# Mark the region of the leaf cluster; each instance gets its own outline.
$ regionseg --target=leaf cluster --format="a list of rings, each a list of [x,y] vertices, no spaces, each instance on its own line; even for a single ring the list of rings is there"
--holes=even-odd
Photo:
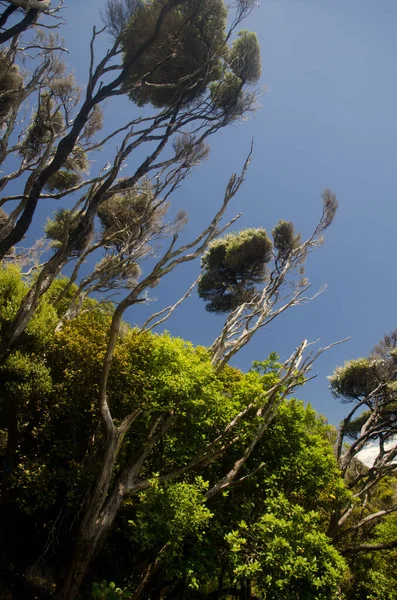
[[[264,282],[268,273],[266,265],[272,259],[272,244],[264,229],[248,229],[238,233],[231,233],[218,240],[214,241],[202,257],[202,268],[204,272],[200,280],[198,288],[199,296],[207,302],[206,309],[211,312],[229,312],[244,302],[251,300],[256,293],[256,285]]]
[[[187,104],[202,93],[210,82],[219,77],[221,72],[221,58],[226,50],[225,44],[226,10],[223,0],[190,0],[180,3],[166,13],[160,30],[154,41],[144,52],[140,51],[154,34],[157,22],[166,4],[165,0],[145,1],[136,6],[126,30],[123,35],[124,64],[129,74],[125,85],[131,99],[140,106],[149,102],[158,107],[174,105],[180,102]]]
[[[23,77],[17,65],[13,64],[4,52],[0,52],[0,126],[3,125],[13,106],[18,100],[23,82]]]
[[[338,598],[339,583],[346,568],[345,563],[324,533],[318,529],[316,512],[305,512],[300,506],[292,504],[281,494],[267,499],[264,506],[264,513],[255,524],[250,526],[244,521],[240,521],[239,528],[226,536],[234,557],[234,572],[236,577],[248,577],[254,584],[257,590],[269,598],[281,597],[286,600],[294,600],[298,597],[316,600],[329,600]]]

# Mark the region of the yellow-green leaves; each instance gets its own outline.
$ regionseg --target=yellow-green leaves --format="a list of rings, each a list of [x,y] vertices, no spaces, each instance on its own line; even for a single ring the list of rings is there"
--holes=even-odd
[[[237,39],[233,43],[229,55],[229,63],[232,70],[235,74],[243,82],[257,83],[261,75],[261,66],[260,49],[257,35],[253,32],[243,30],[238,33]]]
[[[357,398],[370,394],[384,379],[384,371],[385,363],[381,359],[362,358],[348,361],[341,367],[337,368],[329,379],[331,388],[336,397],[344,396],[351,399]]]
[[[244,302],[251,300],[257,292],[256,285],[264,282],[267,274],[267,263],[272,259],[272,243],[267,235],[266,230],[253,228],[234,233],[230,233],[219,239],[212,242],[202,258],[203,274],[199,282],[198,289],[199,296],[207,302],[206,307],[207,311],[219,313],[231,311]]]
[[[226,539],[230,546],[236,580],[242,577],[249,577],[252,585],[267,598],[283,598],[283,600],[293,600],[297,598],[312,598],[318,600],[330,600],[338,598],[339,583],[346,568],[345,562],[332,545],[326,535],[319,529],[316,512],[307,512],[300,506],[289,502],[285,496],[281,494],[268,498],[264,503],[262,516],[248,527],[244,521],[240,522],[238,529],[228,534]]]

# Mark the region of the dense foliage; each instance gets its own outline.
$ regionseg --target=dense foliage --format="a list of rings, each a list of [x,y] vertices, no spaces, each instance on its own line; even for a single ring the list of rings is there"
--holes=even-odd
[[[313,411],[294,400],[282,403],[267,434],[245,466],[239,485],[206,501],[206,493],[241,450],[257,425],[255,416],[243,422],[234,432],[239,438],[226,453],[182,476],[163,481],[163,474],[182,468],[197,457],[229,421],[275,383],[278,376],[275,355],[246,374],[228,367],[218,376],[211,367],[208,351],[164,335],[143,334],[126,326],[116,348],[108,389],[109,400],[116,422],[121,422],[132,409],[142,410],[142,417],[137,419],[124,441],[115,478],[138,451],[151,420],[170,410],[176,417],[172,428],[163,436],[140,471],[140,481],[150,478],[148,485],[127,497],[110,537],[94,564],[90,579],[96,580],[105,575],[132,590],[138,587],[143,573],[156,560],[156,574],[146,582],[149,590],[176,589],[206,593],[219,587],[238,589],[242,577],[251,580],[252,589],[276,598],[279,592],[294,594],[300,589],[312,589],[332,597],[346,566],[324,535],[328,512],[347,498],[328,439],[331,431]],[[71,539],[75,534],[75,517],[98,472],[105,442],[96,403],[97,372],[105,350],[107,325],[111,315],[93,302],[77,317],[55,331],[56,315],[51,299],[67,281],[55,282],[26,334],[23,350],[10,356],[2,367],[0,428],[5,465],[2,500],[2,537],[7,540],[8,558],[14,569],[2,570],[2,580],[20,593],[24,593],[17,583],[19,574],[29,572],[29,585],[48,592],[56,585],[58,569],[67,558]],[[2,327],[11,318],[26,288],[17,271],[9,267],[0,271]],[[272,562],[260,552],[267,535],[275,542]],[[310,566],[310,555],[316,555],[319,571]],[[11,421],[15,421],[14,440],[10,445]],[[241,542],[247,529],[253,542]],[[22,535],[27,542],[22,550],[18,542]],[[280,571],[279,560],[286,566],[284,574]],[[280,553],[277,538],[285,549]],[[47,549],[39,559],[40,548]]]
[[[65,50],[56,30],[62,25],[62,3],[54,8],[49,0],[4,0],[0,17],[0,190],[0,597],[6,600],[57,599],[206,600],[230,597],[245,600],[333,600],[394,599],[395,576],[387,561],[396,549],[396,331],[385,337],[368,358],[349,361],[329,378],[334,396],[354,405],[337,431],[295,397],[310,375],[316,358],[331,347],[315,349],[304,339],[283,363],[274,352],[244,373],[228,363],[263,328],[293,306],[307,302],[306,257],[323,244],[323,234],[332,223],[339,203],[331,190],[322,193],[322,213],[311,235],[303,240],[291,221],[279,221],[268,236],[265,226],[230,232],[238,216],[226,219],[230,204],[241,188],[252,156],[252,145],[239,175],[231,174],[223,198],[200,232],[180,238],[188,216],[184,206],[167,217],[174,193],[209,154],[208,139],[227,126],[243,120],[256,106],[256,88],[262,70],[257,35],[239,27],[256,5],[252,0],[239,0],[230,7],[221,0],[104,0],[101,15],[104,27],[92,29],[87,82],[79,86],[63,59]],[[153,330],[169,318],[196,286],[208,310],[225,316],[207,349]],[[151,301],[150,290],[180,265],[194,262],[201,271],[184,295],[134,328],[124,321],[126,309]],[[32,241],[32,225],[40,207],[51,206],[41,239]],[[360,454],[370,443],[379,446],[374,464],[364,466]],[[116,96],[125,96],[131,112],[114,110]],[[103,166],[93,160],[94,150],[107,150]],[[97,42],[107,36],[105,51]]]
[[[174,593],[187,598],[203,597],[221,588],[226,594],[239,596],[243,588],[262,598],[341,598],[342,588],[347,598],[362,598],[384,579],[385,590],[394,576],[386,557],[350,561],[350,576],[348,566],[326,533],[330,517],[344,507],[351,499],[332,452],[336,433],[313,410],[296,400],[283,401],[266,433],[245,465],[238,484],[212,497],[207,493],[238,456],[258,423],[255,414],[241,422],[228,442],[229,450],[187,472],[183,471],[216,437],[220,431],[278,378],[276,355],[244,374],[227,366],[218,376],[211,366],[208,350],[165,335],[155,335],[125,326],[116,348],[108,387],[109,401],[115,421],[120,423],[133,408],[142,411],[124,440],[114,478],[120,477],[124,466],[138,452],[150,422],[171,410],[176,417],[172,427],[161,437],[141,469],[136,491],[127,496],[107,541],[92,566],[84,594],[98,598],[129,597],[143,589],[149,597]],[[7,547],[7,561],[2,568],[2,583],[18,597],[29,597],[33,590],[43,595],[56,589],[59,574],[71,548],[70,543],[76,533],[75,518],[98,474],[106,441],[96,403],[97,375],[106,347],[106,332],[112,311],[88,300],[80,315],[55,329],[59,317],[53,307],[53,298],[68,284],[66,279],[55,281],[25,335],[23,347],[2,365],[0,405],[0,435],[4,466],[1,503],[1,536]],[[11,319],[27,288],[17,269],[9,267],[0,271],[0,320],[2,328]],[[375,529],[371,539],[387,542],[393,539],[393,519]],[[392,482],[385,484],[378,500],[374,497],[371,508],[393,504]],[[360,577],[360,588],[349,583],[352,577]],[[362,577],[360,571],[369,559],[371,566]],[[22,535],[26,541],[22,550],[18,541]]]

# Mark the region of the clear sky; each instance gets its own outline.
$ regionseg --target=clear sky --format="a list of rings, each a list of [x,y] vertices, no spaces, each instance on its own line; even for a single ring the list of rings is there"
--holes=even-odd
[[[308,260],[307,270],[314,291],[323,284],[329,285],[327,291],[309,305],[292,309],[255,337],[233,362],[245,370],[254,359],[261,360],[274,349],[285,359],[304,338],[314,340],[321,337],[323,345],[350,335],[350,342],[333,349],[319,360],[315,368],[316,380],[309,383],[298,395],[326,415],[330,422],[338,423],[345,410],[329,393],[326,376],[347,359],[365,355],[384,334],[397,326],[396,302],[397,288],[395,252],[395,233],[397,217],[396,147],[397,133],[397,0],[263,0],[244,26],[258,33],[261,46],[263,73],[261,85],[266,86],[260,110],[243,123],[220,132],[211,142],[211,157],[190,179],[175,199],[176,206],[186,209],[190,218],[186,233],[193,235],[211,217],[221,200],[224,186],[232,172],[240,167],[249,148],[250,140],[254,139],[254,156],[244,185],[230,212],[244,212],[237,228],[263,226],[270,230],[280,218],[293,221],[304,236],[310,233],[321,213],[320,193],[327,186],[337,193],[340,206],[335,223],[327,233],[324,246]],[[100,25],[99,10],[101,0],[68,0],[64,15],[69,24],[62,30],[70,51],[69,61],[76,71],[77,79],[83,84],[87,71],[87,53],[92,24]],[[206,313],[203,303],[194,294],[166,325],[171,333],[201,344],[210,344],[222,326],[222,318]],[[131,309],[127,316],[130,322],[139,322],[149,310],[156,310],[174,300],[187,289],[198,273],[196,265],[178,271],[152,292],[160,301],[147,308]],[[136,110],[130,103],[121,102],[116,111],[118,117],[127,118]],[[113,118],[109,105],[109,119]]]

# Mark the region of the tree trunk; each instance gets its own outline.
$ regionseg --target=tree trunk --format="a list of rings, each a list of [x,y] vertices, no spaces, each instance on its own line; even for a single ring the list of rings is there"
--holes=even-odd
[[[328,537],[332,540],[333,540],[337,537],[338,529],[338,524],[340,516],[340,512],[339,511],[332,513],[328,527],[327,532],[326,532]]]
[[[101,473],[92,494],[88,499],[77,537],[75,549],[67,573],[64,584],[58,596],[59,600],[74,600],[85,576],[90,563],[101,547],[115,519],[125,494],[125,487],[121,481],[115,486],[109,497],[109,489],[122,438],[115,428],[108,431],[105,454]]]
[[[143,573],[140,582],[134,591],[132,595],[132,600],[139,600],[145,596],[145,592],[152,580],[155,576],[160,566],[161,557],[168,547],[168,543],[166,543],[160,550],[157,556],[148,566]]]
[[[130,426],[141,411],[136,410],[116,429],[111,422],[110,412],[104,419],[107,424],[107,441],[102,470],[92,496],[88,500],[77,538],[75,550],[62,588],[58,596],[58,600],[75,600],[76,596],[85,577],[90,563],[99,551],[112,527],[125,496],[127,490],[131,488],[132,481],[137,477],[144,462],[164,430],[164,426],[169,426],[172,422],[172,415],[166,415],[155,419],[147,438],[146,447],[140,456],[131,464],[125,467],[111,491],[109,489],[121,443]]]
[[[94,498],[94,506],[91,502],[83,521],[78,536],[72,559],[63,585],[57,597],[58,600],[75,600],[88,570],[90,564],[102,546],[108,534],[111,529],[124,497],[124,488],[112,493],[111,497],[104,508],[97,517],[96,503]]]
[[[4,457],[4,471],[1,489],[0,514],[0,546],[2,550],[1,554],[9,552],[9,545],[8,541],[11,526],[14,521],[11,517],[10,512],[12,508],[10,501],[10,482],[15,466],[15,461],[19,435],[17,419],[17,410],[15,406],[10,408],[8,417],[7,438],[7,445]]]

